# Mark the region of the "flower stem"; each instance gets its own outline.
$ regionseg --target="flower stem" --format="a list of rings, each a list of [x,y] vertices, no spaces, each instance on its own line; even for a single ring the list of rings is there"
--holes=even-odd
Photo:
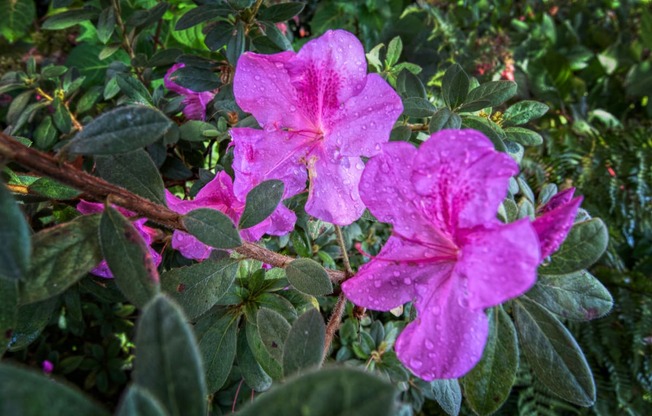
[[[328,356],[333,339],[340,326],[343,313],[345,309],[346,302],[346,298],[343,292],[341,292],[335,305],[332,312],[326,327],[325,339],[325,343],[324,348],[323,357],[322,361],[325,361]]]
[[[354,273],[351,267],[343,235],[341,227],[337,225],[334,225],[337,241],[340,248],[345,269],[346,278],[352,277]]]

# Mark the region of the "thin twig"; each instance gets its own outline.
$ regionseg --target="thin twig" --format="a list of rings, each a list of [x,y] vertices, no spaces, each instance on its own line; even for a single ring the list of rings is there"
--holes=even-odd
[[[325,340],[324,346],[323,357],[322,361],[325,361],[328,356],[332,342],[334,338],[335,334],[338,330],[340,325],[347,300],[343,292],[341,292],[335,305],[332,312],[326,327]]]
[[[347,278],[353,276],[354,273],[351,267],[346,247],[341,227],[337,225],[334,225],[336,236],[338,243],[342,255],[343,263],[344,263],[346,276]]]
[[[84,192],[89,198],[103,203],[110,195],[112,203],[118,205],[167,228],[183,231],[187,231],[182,221],[183,216],[162,205],[153,202],[129,191],[79,169],[69,163],[60,160],[49,154],[25,146],[7,134],[0,132],[0,157],[13,161],[39,174],[50,177],[62,183]],[[264,262],[273,266],[283,268],[295,258],[280,254],[255,244],[246,242],[234,250],[246,257]],[[330,279],[336,283],[345,280],[346,273],[336,270],[327,270]]]

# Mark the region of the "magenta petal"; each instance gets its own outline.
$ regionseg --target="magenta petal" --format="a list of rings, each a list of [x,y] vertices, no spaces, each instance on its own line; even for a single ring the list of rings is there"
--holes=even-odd
[[[524,293],[532,287],[536,280],[536,270],[540,260],[538,239],[528,219],[524,219],[516,222],[504,225],[498,225],[490,228],[478,227],[464,236],[465,240],[454,272],[457,276],[461,302],[474,309],[486,308],[497,305]]]
[[[556,194],[540,209],[540,213],[543,214],[563,205],[567,204],[573,199],[575,188],[571,187]]]
[[[449,379],[461,377],[473,368],[481,358],[488,334],[488,320],[483,310],[471,310],[461,306],[458,301],[452,281],[448,280],[440,286],[430,299],[423,303],[417,303],[417,319],[405,328],[396,341],[395,350],[400,361],[417,376],[427,381],[438,379]]]
[[[285,187],[284,198],[288,198],[305,190],[307,177],[306,170],[301,161],[306,155],[309,143],[305,143],[305,138],[297,134],[292,134],[282,131],[265,131],[246,128],[232,128],[231,135],[235,145],[233,167],[235,171],[234,193],[239,199],[244,200],[248,192],[261,182],[270,179],[278,179],[284,182]]]
[[[90,273],[97,276],[105,278],[113,278],[113,275],[109,268],[107,263],[106,260],[102,260]]]
[[[386,81],[376,74],[370,74],[367,78],[367,83],[359,95],[352,97],[344,103],[344,107],[336,112],[325,124],[329,127],[327,133],[328,140],[341,147],[341,153],[346,156],[373,156],[379,152],[382,144],[387,142],[394,123],[403,111],[402,103],[400,98]]]
[[[380,253],[374,259],[360,268],[356,275],[342,284],[342,289],[350,301],[357,305],[376,310],[386,311],[427,294],[422,292],[432,285],[436,285],[450,275],[453,263],[427,263],[423,261],[427,258],[427,247],[392,236],[383,247]]]
[[[198,260],[204,260],[209,257],[212,250],[212,248],[196,239],[195,237],[187,233],[179,231],[174,231],[172,238],[172,247],[180,252],[186,258]]]
[[[194,94],[195,92],[187,88],[181,86],[177,84],[172,80],[172,76],[174,72],[181,68],[182,68],[186,65],[182,63],[177,63],[169,68],[164,77],[164,84],[167,89],[180,95]]]
[[[242,55],[238,61],[233,82],[234,95],[238,104],[243,110],[252,114],[261,126],[269,129],[278,125],[296,129],[300,129],[308,123],[297,100],[296,89],[292,86],[287,67],[289,61],[296,56],[294,52],[283,52],[271,55],[264,55],[248,52]]]
[[[196,94],[192,94],[187,96],[182,102],[184,106],[182,110],[185,117],[190,120],[205,120],[205,106],[200,102],[199,98]]]
[[[479,132],[472,130],[444,130],[434,134],[422,144],[414,164],[413,180],[415,188],[420,194],[432,197],[434,204],[429,210],[437,213],[436,222],[441,229],[452,231],[461,228],[468,228],[495,220],[498,207],[506,195],[509,178],[518,172],[518,167],[514,160],[506,154],[495,151],[492,142]]]
[[[565,205],[561,205],[553,209],[548,211],[543,215],[535,219],[532,224],[538,236],[541,249],[541,254],[543,258],[548,257],[560,247],[572,227],[580,205],[583,199],[582,197],[577,197]]]
[[[308,198],[305,208],[307,213],[324,221],[339,225],[348,225],[355,221],[363,214],[365,206],[360,198],[358,187],[364,165],[360,157],[340,157],[331,159],[322,151],[311,153],[309,157],[313,164],[309,169],[311,179]]]

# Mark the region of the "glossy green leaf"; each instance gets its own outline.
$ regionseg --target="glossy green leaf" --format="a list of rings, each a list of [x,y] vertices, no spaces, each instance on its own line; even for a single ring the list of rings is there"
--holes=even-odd
[[[285,2],[287,3],[275,4],[263,9],[258,13],[257,18],[260,20],[269,21],[274,23],[286,21],[299,14],[305,8],[305,3],[301,2]]]
[[[217,51],[224,47],[228,43],[231,38],[233,30],[233,26],[227,22],[219,22],[213,26],[207,33],[204,41],[207,47],[212,51]]]
[[[163,181],[158,169],[147,152],[141,148],[130,152],[111,155],[99,155],[94,157],[99,176],[111,183],[118,185],[151,201],[166,206],[165,189]]]
[[[29,90],[21,93],[14,97],[11,102],[7,111],[5,118],[8,124],[17,124],[18,119],[22,114],[32,98],[34,92],[33,90]]]
[[[386,57],[386,62],[388,67],[394,66],[398,61],[402,52],[403,48],[402,40],[398,35],[389,41]]]
[[[238,416],[283,415],[340,416],[392,416],[396,415],[395,400],[396,394],[393,387],[385,381],[369,373],[349,368],[332,368],[306,374],[290,381],[258,397],[255,401],[238,412]]]
[[[60,100],[57,98],[52,102],[52,106],[54,109],[54,113],[52,117],[54,124],[61,133],[66,134],[70,133],[72,129],[72,120],[68,111]]]
[[[14,279],[8,279],[0,278],[0,356],[1,358],[12,339],[14,331],[17,325],[18,315],[18,299],[19,293],[18,284],[18,280]]]
[[[557,275],[568,274],[579,271],[588,267],[597,261],[602,255],[606,249],[608,242],[608,231],[605,225],[601,219],[596,218],[576,223],[572,228],[561,247],[552,255],[550,263],[542,265],[539,269],[539,273],[548,275],[549,274]]]
[[[289,281],[296,289],[304,293],[315,296],[319,296],[329,294],[333,292],[333,287],[329,277],[324,268],[318,263],[313,260],[305,258],[300,258],[291,262],[286,268],[286,274]]]
[[[214,261],[209,259],[203,262],[186,267],[176,268],[162,274],[161,279],[163,289],[176,301],[182,306],[185,312],[192,321],[210,309],[228,290],[235,278],[238,267],[237,260],[229,259]]]
[[[139,106],[128,106],[119,108],[106,112],[92,121],[80,132],[73,138],[67,148],[69,152],[78,154],[103,155],[129,152],[143,147],[155,142],[172,127],[173,122],[162,113],[154,108]]]
[[[0,184],[0,279],[18,280],[24,278],[29,267],[31,251],[30,231],[29,227],[21,210],[9,191],[1,181]]]
[[[113,7],[109,6],[102,10],[99,16],[97,24],[97,36],[101,43],[106,44],[110,39],[114,31],[116,26],[116,22],[115,11]]]
[[[292,45],[288,38],[286,37],[274,23],[266,22],[260,22],[264,29],[266,37],[271,42],[282,51],[292,50]]]
[[[208,139],[208,137],[204,136],[204,132],[209,131],[213,131],[217,128],[212,124],[197,120],[190,120],[182,125],[179,129],[180,138],[187,141],[194,142],[199,142],[204,141]]]
[[[560,276],[548,275],[540,276],[535,286],[526,295],[540,305],[557,315],[568,319],[584,321],[595,319],[606,315],[611,309],[613,305],[613,300],[610,293],[595,277],[585,270],[579,272]]]
[[[32,261],[27,277],[21,284],[20,291],[20,298],[21,304],[37,302],[54,296],[64,291],[100,263],[102,259],[98,236],[99,215],[89,215],[80,217],[72,221],[42,231],[34,235],[32,240],[33,244]]]
[[[284,191],[284,185],[282,181],[278,180],[269,180],[261,183],[252,189],[247,195],[245,208],[239,222],[239,227],[242,229],[250,228],[260,223],[266,219],[275,211],[282,199]]]
[[[595,401],[595,386],[592,374],[584,355],[574,338],[558,319],[545,309],[526,298],[521,298],[513,303],[513,307],[516,325],[521,347],[536,378],[546,386],[552,392],[565,400],[580,406],[591,406]]]
[[[489,317],[490,328],[482,359],[462,380],[467,402],[473,411],[480,415],[489,415],[499,409],[508,397],[515,382],[519,363],[519,353],[516,332],[511,319],[500,305],[491,310]]]
[[[442,79],[442,97],[447,106],[451,109],[455,109],[461,105],[465,100],[469,92],[469,87],[470,81],[468,76],[459,64],[455,64],[447,69]]]
[[[246,331],[243,327],[238,333],[236,358],[238,367],[246,384],[253,390],[260,392],[268,390],[272,384],[272,379],[263,369],[256,359],[248,343]]]
[[[201,68],[187,65],[178,69],[171,74],[170,80],[183,87],[197,92],[210,91],[218,88],[221,84],[219,76],[211,70],[207,68]]]
[[[202,333],[198,341],[203,364],[206,374],[206,381],[208,393],[212,394],[221,388],[225,382],[233,366],[236,353],[237,339],[237,330],[239,319],[227,313],[219,319],[206,331]]]
[[[435,400],[446,413],[451,416],[457,416],[460,411],[462,399],[462,393],[458,379],[442,379],[430,382],[430,390],[425,396],[434,400]]]
[[[87,415],[108,416],[109,412],[105,409],[91,400],[91,398],[61,380],[54,381],[38,372],[6,364],[0,364],[0,414],[5,415],[36,416],[46,415],[51,416]]]
[[[58,302],[58,298],[51,298],[43,301],[19,306],[17,313],[17,319],[10,338],[8,348],[12,351],[18,351],[23,349],[36,340],[49,321]]]
[[[175,26],[175,31],[185,30],[207,21],[217,18],[217,17],[227,15],[231,9],[223,5],[211,4],[204,4],[190,10],[183,15],[177,22]]]
[[[462,127],[478,130],[490,139],[494,145],[495,149],[499,151],[506,151],[506,147],[504,142],[505,138],[505,134],[503,130],[494,123],[482,117],[465,115],[462,119]]]
[[[162,1],[156,4],[152,7],[148,9],[144,10],[138,10],[132,14],[126,22],[127,26],[139,28],[142,27],[146,27],[154,24],[160,20],[168,9],[170,4]]]
[[[99,235],[102,253],[113,275],[118,286],[127,299],[138,307],[142,307],[154,296],[159,292],[159,275],[148,246],[141,235],[127,219],[115,209],[109,206],[105,208],[101,218]]]
[[[33,21],[36,17],[36,9],[34,0],[0,0],[0,8],[3,12],[3,16],[0,20],[0,35],[12,43],[22,37],[29,29]]]
[[[414,74],[407,70],[405,70],[400,72],[397,78],[397,90],[401,96],[406,98],[413,97],[427,99],[427,93],[425,87],[420,79]]]
[[[546,104],[535,101],[525,100],[517,103],[509,107],[505,112],[503,116],[504,124],[506,126],[512,126],[521,125],[538,118],[544,115],[548,112],[549,108]]]
[[[462,106],[460,106],[459,111],[470,112],[478,111],[484,108],[498,106],[514,96],[517,90],[517,84],[512,81],[492,81],[481,85],[471,90],[468,94]]]
[[[221,212],[213,209],[202,208],[189,212],[183,217],[182,221],[188,232],[193,235],[202,242],[212,247],[223,249],[239,247],[242,243],[240,236],[231,219]]]
[[[121,91],[133,102],[137,104],[149,105],[153,105],[153,99],[147,88],[137,79],[131,76],[124,74],[116,74],[116,81]]]
[[[390,141],[407,141],[411,138],[412,131],[409,126],[398,126],[391,130],[389,142]]]
[[[91,8],[83,8],[81,9],[73,9],[51,16],[42,24],[41,28],[45,30],[59,30],[68,28],[89,20],[98,17],[99,13],[97,9]]]
[[[137,325],[135,343],[138,347],[134,363],[133,378],[136,384],[146,389],[160,401],[170,416],[205,416],[207,411],[206,406],[207,389],[199,350],[192,331],[179,307],[165,296],[160,293],[145,307]]]
[[[260,308],[257,314],[257,329],[264,346],[271,356],[279,363],[283,363],[283,347],[290,331],[291,327],[287,321],[282,315],[275,311],[267,308]]]
[[[434,113],[429,124],[429,132],[434,133],[441,130],[448,129],[460,129],[462,123],[461,119],[457,114],[453,112],[447,107],[443,107]]]
[[[166,416],[165,410],[160,402],[150,393],[146,390],[136,385],[132,384],[127,389],[116,412],[115,416]]]
[[[280,380],[283,376],[283,370],[280,361],[275,359],[268,351],[259,334],[257,326],[248,321],[245,326],[247,342],[250,349],[256,360],[263,370],[274,380]]]
[[[432,116],[437,109],[431,102],[424,98],[416,97],[411,97],[403,100],[404,111],[402,112],[406,115],[412,117],[428,117]]]
[[[54,145],[58,139],[59,133],[54,125],[53,121],[52,116],[45,116],[42,120],[37,127],[34,134],[35,147],[40,150],[50,150]]]
[[[46,197],[57,200],[64,200],[73,199],[79,196],[81,192],[75,189],[65,185],[53,179],[46,177],[42,177],[37,180],[31,185],[29,187],[30,191],[35,192]]]
[[[538,146],[542,144],[543,140],[542,136],[538,133],[534,131],[525,128],[517,127],[509,127],[504,129],[506,135],[506,139],[520,144],[524,146]]]
[[[325,326],[323,318],[317,309],[310,309],[296,320],[292,326],[284,344],[283,351],[283,370],[285,377],[298,373],[304,372],[308,369],[321,366],[324,351],[325,339]]]

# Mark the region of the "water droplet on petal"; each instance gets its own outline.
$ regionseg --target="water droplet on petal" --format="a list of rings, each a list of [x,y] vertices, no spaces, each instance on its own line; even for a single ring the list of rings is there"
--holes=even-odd
[[[431,308],[431,312],[435,315],[439,315],[441,313],[441,309],[440,306],[436,305]]]
[[[356,168],[359,170],[363,170],[364,168],[364,163],[361,161],[360,161],[356,163]]]
[[[462,296],[458,298],[458,302],[460,306],[464,308],[468,308],[469,306],[469,301],[467,297],[466,296]]]
[[[256,79],[254,80],[260,80],[260,76],[258,75],[257,74],[254,78]]]
[[[394,277],[399,277],[401,273],[399,272],[401,271],[394,271],[393,273]]]
[[[291,113],[292,112],[295,112],[296,110],[296,108],[293,104],[290,108]]]
[[[422,367],[423,364],[419,359],[413,358],[410,361],[410,365],[415,369],[417,370]]]
[[[380,287],[382,284],[383,283],[379,280],[375,280],[374,282],[374,286],[377,288],[381,288]]]
[[[431,341],[427,339],[425,342],[425,345],[426,349],[430,350],[434,349],[434,345]]]
[[[413,282],[412,281],[409,277],[405,277],[407,278],[403,278],[405,279],[403,280],[404,284],[409,285]]]

